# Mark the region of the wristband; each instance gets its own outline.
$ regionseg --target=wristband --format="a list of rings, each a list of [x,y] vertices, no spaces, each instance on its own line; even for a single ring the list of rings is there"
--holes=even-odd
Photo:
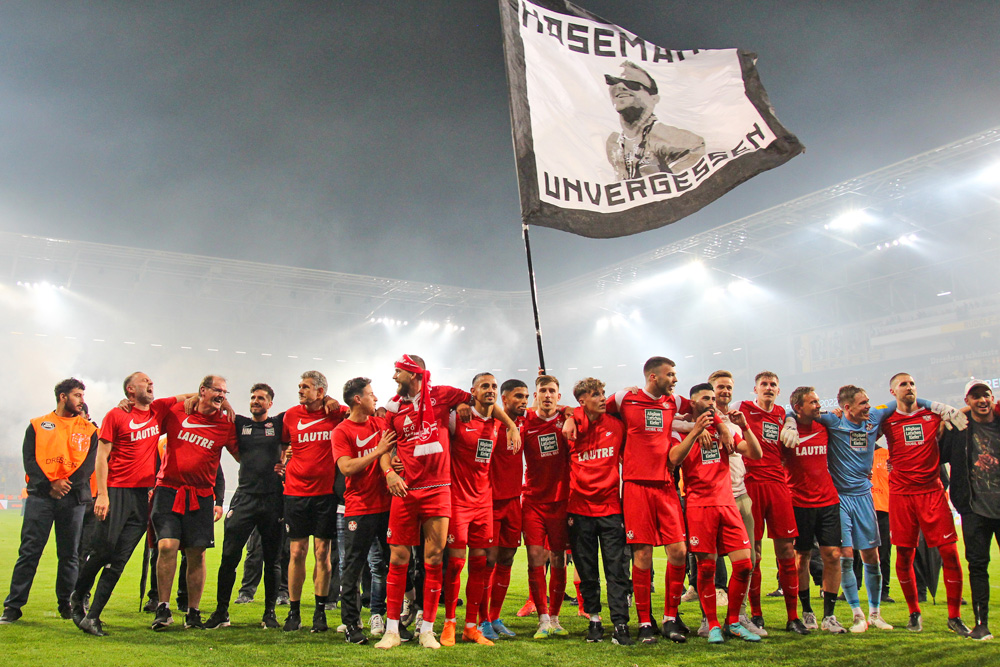
[[[383,471],[383,475],[386,476],[392,472],[393,472],[393,470],[390,466],[390,468]]]

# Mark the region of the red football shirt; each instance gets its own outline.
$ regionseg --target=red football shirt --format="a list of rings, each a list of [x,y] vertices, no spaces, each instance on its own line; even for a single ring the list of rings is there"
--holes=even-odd
[[[918,494],[943,488],[939,472],[940,460],[937,434],[941,418],[924,407],[909,415],[896,409],[881,425],[888,445],[889,461],[892,468],[889,474],[889,492],[896,494]]]
[[[214,488],[222,451],[224,447],[232,453],[237,453],[235,426],[219,410],[207,416],[199,413],[187,415],[183,403],[176,403],[163,413],[160,426],[166,437],[166,443],[156,484],[176,489],[187,486],[208,491]]]
[[[396,445],[397,452],[404,465],[404,476],[409,488],[418,489],[449,485],[451,481],[448,423],[450,413],[459,403],[472,403],[472,396],[467,392],[453,387],[433,385],[429,390],[431,404],[425,411],[424,424],[416,424],[419,417],[419,398],[415,401],[395,398],[386,405],[387,411],[386,418],[388,427],[397,433]]]
[[[585,516],[600,517],[622,513],[620,494],[620,479],[619,466],[621,462],[625,433],[624,423],[612,416],[602,414],[597,420],[588,423],[583,408],[574,409],[574,417],[578,427],[577,440],[569,442],[570,482],[567,508],[568,512]]]
[[[157,444],[160,437],[160,421],[164,415],[176,402],[174,397],[154,400],[148,411],[137,410],[134,406],[128,413],[116,407],[108,412],[102,422],[99,438],[113,444],[108,461],[107,487],[119,488],[148,488],[154,485],[156,477]]]
[[[742,401],[738,410],[743,413],[753,434],[757,437],[763,452],[762,458],[756,461],[745,457],[746,477],[747,482],[773,482],[786,483],[785,472],[782,466],[782,445],[778,438],[786,416],[784,408],[775,404],[770,411],[765,411],[753,401]]]
[[[792,498],[793,506],[807,508],[825,507],[839,503],[839,497],[828,469],[827,458],[828,435],[825,427],[818,421],[813,421],[808,428],[798,424],[799,443],[794,449],[782,447],[782,457],[788,473],[788,485]]]
[[[364,471],[345,477],[345,516],[357,516],[385,512],[389,510],[391,497],[378,460],[374,460]],[[371,416],[362,425],[345,418],[334,428],[332,437],[333,445],[333,457],[335,462],[343,457],[360,458],[370,454],[378,445],[386,428],[385,422],[380,418]]]
[[[562,434],[562,429],[565,419],[560,411],[547,419],[540,418],[534,410],[529,410],[521,427],[521,434],[526,466],[522,498],[525,502],[546,503],[563,501],[568,498],[569,473],[568,456],[569,452],[567,443]]]
[[[496,418],[484,419],[474,408],[470,422],[462,423],[453,412],[450,420],[451,442],[451,456],[452,502],[453,506],[472,508],[491,505],[492,501],[489,473],[491,457],[494,451],[501,424]]]
[[[323,409],[311,412],[301,405],[295,405],[284,413],[282,441],[291,446],[291,456],[285,469],[285,496],[316,496],[333,494],[336,477],[336,468],[333,456],[332,435],[334,429],[344,418],[347,410],[342,406],[340,412],[327,415]]]
[[[507,430],[501,423],[489,468],[489,476],[493,501],[512,499],[520,497],[522,489],[524,473],[524,459],[522,451],[513,452],[508,447]],[[515,420],[519,429],[524,421],[523,415]]]
[[[711,425],[705,430],[713,437],[711,446],[703,447],[699,441],[695,442],[682,462],[682,476],[687,506],[735,506],[729,471],[729,456],[721,446],[715,426]],[[735,446],[742,442],[742,437],[737,429],[731,427]],[[673,446],[678,446],[687,434],[674,433]]]
[[[670,445],[673,418],[682,399],[673,396],[654,398],[643,389],[636,393],[620,391],[607,400],[607,413],[619,415],[627,428],[626,444],[624,448],[622,477],[627,481],[644,481],[661,482],[668,481],[673,485],[668,457]]]

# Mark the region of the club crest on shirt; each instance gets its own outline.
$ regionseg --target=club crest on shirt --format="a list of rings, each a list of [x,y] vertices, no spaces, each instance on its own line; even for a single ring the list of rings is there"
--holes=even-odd
[[[645,427],[646,431],[661,431],[663,428],[663,411],[658,409],[645,409]]]

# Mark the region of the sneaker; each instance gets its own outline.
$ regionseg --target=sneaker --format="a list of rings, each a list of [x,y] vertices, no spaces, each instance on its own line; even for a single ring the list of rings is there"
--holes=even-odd
[[[499,635],[493,627],[492,624],[487,621],[483,621],[485,622],[480,623],[479,628],[484,637],[492,641],[496,641],[499,639]]]
[[[879,611],[874,611],[869,613],[868,620],[868,625],[881,630],[892,630],[893,626],[884,621]]]
[[[456,642],[456,621],[445,621],[440,637],[440,644],[444,646],[454,646]]]
[[[724,638],[722,632],[721,627],[717,626],[712,626],[709,631],[708,638],[707,640],[709,644],[720,644],[724,643]]]
[[[534,639],[546,639],[550,636],[550,632],[551,628],[549,621],[540,621],[537,629],[533,636]]]
[[[216,609],[211,615],[204,624],[205,629],[214,629],[231,626],[229,614],[226,610]]]
[[[765,623],[764,618],[760,615],[753,615],[750,619],[751,623],[762,631],[766,630],[765,629]],[[759,636],[767,636],[766,631]]]
[[[470,628],[465,626],[462,635],[463,641],[469,642],[473,642],[480,645],[493,646],[494,642],[484,636],[484,635],[480,630],[478,626]]]
[[[176,600],[178,610],[185,613],[188,611],[188,599],[186,595],[183,596],[179,595]]]
[[[381,640],[375,645],[375,648],[386,650],[400,646],[401,642],[399,633],[385,632]]]
[[[14,623],[23,615],[19,608],[5,607],[2,614],[0,617],[0,625],[5,625]]]
[[[716,588],[716,600],[717,608],[724,608],[728,606],[728,594],[726,590],[721,588]]]
[[[612,637],[612,643],[616,645],[631,646],[636,642],[631,638],[629,629],[627,624],[619,624],[614,626],[614,629]]]
[[[536,607],[533,601],[529,598],[528,600],[516,614],[517,617],[525,617],[530,615],[536,613]]]
[[[653,625],[640,625],[638,632],[637,639],[638,642],[644,644],[655,644],[658,640],[656,629]]]
[[[360,645],[367,644],[368,641],[364,633],[360,627],[355,625],[345,626],[343,632],[347,643]],[[394,635],[398,638],[398,635]]]
[[[850,632],[857,634],[866,632],[868,626],[863,613],[860,612],[853,614],[852,623],[850,627]]]
[[[326,612],[324,608],[315,609],[311,628],[309,632],[316,633],[329,631],[326,617]]]
[[[422,609],[417,609],[415,617],[413,626],[416,630],[420,628],[423,620],[423,613]]]
[[[970,639],[981,641],[991,640],[993,637],[986,623],[978,623],[969,634]]]
[[[261,623],[261,627],[268,629],[277,629],[281,627],[278,621],[274,609],[266,610],[262,616]]]
[[[414,633],[407,627],[401,624],[400,623],[398,633],[401,642],[406,642],[411,641],[414,637]],[[363,624],[358,624],[362,626],[363,628]],[[418,625],[413,627],[419,627]]]
[[[337,601],[329,601],[325,603],[324,608],[325,611],[333,611],[337,609],[338,605]]]
[[[201,611],[195,608],[189,608],[185,615],[184,626],[185,629],[199,629],[204,630],[206,627],[202,621],[200,612]]]
[[[515,637],[516,633],[506,627],[502,619],[498,619],[491,623],[493,629],[496,633],[498,635],[509,637]]]
[[[254,602],[254,596],[241,593],[238,596],[235,601],[235,604],[248,604]]]
[[[404,596],[401,611],[399,622],[400,626],[407,626],[411,623],[416,612],[415,606],[411,600]]]
[[[81,623],[86,616],[86,611],[77,593],[74,591],[70,596],[69,603],[70,615],[75,625],[79,627]]]
[[[370,633],[372,637],[381,637],[385,630],[384,620],[380,614],[371,614],[369,623]]]
[[[148,613],[155,613],[158,605],[158,601],[153,598],[149,598],[143,607],[141,611]]]
[[[168,603],[159,603],[156,608],[155,615],[151,627],[155,631],[161,631],[173,623],[172,614],[167,604]]]
[[[691,632],[688,626],[684,622],[682,617],[684,613],[678,613],[675,621],[676,625],[678,631],[685,636],[689,636]]]
[[[279,593],[276,598],[276,606],[286,606],[290,604],[290,599],[287,593]]]
[[[441,645],[434,636],[433,630],[419,633],[419,642],[420,646],[430,649],[439,649]]]
[[[597,643],[603,641],[604,631],[602,623],[598,621],[590,621],[588,625],[588,629],[586,637],[586,642],[591,643]]]
[[[834,634],[839,634],[846,633],[847,629],[843,627],[834,614],[823,618],[820,629]]]
[[[816,616],[814,612],[804,612],[803,615],[802,620],[805,628],[809,630],[815,630],[819,628]]]
[[[690,585],[687,590],[682,594],[681,599],[682,602],[691,602],[699,599],[699,597],[696,588]]]
[[[550,619],[550,627],[549,636],[568,636],[568,631],[563,628],[560,623],[558,616],[552,616]]]
[[[73,619],[73,610],[72,605],[68,602],[60,602],[58,604],[57,611],[61,619],[68,620]],[[82,605],[81,607],[81,613],[82,611]]]
[[[296,631],[301,629],[301,616],[299,610],[290,610],[283,625],[283,631]]]
[[[950,630],[963,637],[969,637],[971,632],[959,616],[955,618],[949,618],[947,626]]]
[[[880,602],[886,604],[892,604],[896,603],[895,599],[885,593],[880,596]]]
[[[703,616],[699,627],[696,633],[698,637],[705,638],[709,637],[709,632],[710,628],[706,617]]]
[[[678,626],[677,620],[669,620],[663,622],[660,633],[664,637],[676,643],[682,643],[686,642],[686,636],[683,634]],[[640,626],[640,640],[642,636],[642,630],[644,626]]]
[[[778,587],[777,589],[771,592],[766,594],[766,597],[776,598],[777,597],[782,597],[784,596],[782,588]]]
[[[796,633],[802,635],[806,635],[810,634],[809,630],[805,626],[802,620],[796,617],[795,619],[789,620],[786,625],[786,631]]]
[[[922,618],[920,612],[914,612],[910,613],[908,622],[906,628],[908,631],[915,632],[922,632]]]
[[[753,623],[746,615],[744,612],[739,617],[739,619],[741,626],[758,636],[763,637],[767,637],[767,631]]]
[[[756,642],[760,641],[760,636],[752,632],[738,623],[734,623],[726,626],[725,633],[728,636],[742,639],[743,641]]]
[[[107,633],[104,632],[102,623],[100,619],[95,619],[84,617],[77,626],[85,633],[100,637],[101,636],[106,636]]]

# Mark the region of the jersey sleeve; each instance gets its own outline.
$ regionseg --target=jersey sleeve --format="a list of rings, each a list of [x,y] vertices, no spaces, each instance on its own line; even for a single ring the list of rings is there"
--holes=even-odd
[[[463,403],[470,403],[473,399],[472,395],[468,392],[454,387],[444,386],[438,387],[443,390],[445,404],[451,409],[453,409]]]
[[[352,453],[350,449],[350,440],[346,433],[345,429],[337,428],[333,430],[332,440],[332,444],[334,460],[335,464],[341,457],[351,457]]]

